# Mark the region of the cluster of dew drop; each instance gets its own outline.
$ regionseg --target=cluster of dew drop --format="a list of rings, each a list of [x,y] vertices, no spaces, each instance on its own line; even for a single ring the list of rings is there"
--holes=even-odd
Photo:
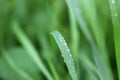
[[[111,6],[111,10],[113,14],[113,17],[116,21],[113,23],[117,24],[115,25],[119,27],[120,23],[119,22],[119,17],[117,16],[119,16],[118,12],[116,4],[117,6],[116,1],[117,0],[112,0],[111,4],[112,2]]]
[[[68,47],[66,42],[63,37],[60,33],[56,31],[55,33],[58,38],[58,41],[62,44],[58,44],[64,48],[62,48],[64,52],[63,54],[62,52],[62,56],[64,59],[65,64],[66,63],[68,68],[70,71],[70,75],[74,75],[74,76],[76,79],[74,80],[77,80],[77,75],[76,72],[73,60],[72,55],[71,55],[69,47]]]
[[[58,32],[57,33],[58,37],[61,44],[64,48],[64,51],[68,53],[71,58],[72,56],[70,52],[70,49],[69,49],[67,44],[62,35]]]
[[[67,44],[62,35],[58,32],[56,32],[56,34],[58,37],[59,41],[61,44],[61,46],[65,47],[63,48],[66,53],[67,53],[66,56],[67,58],[69,56],[72,60],[72,54],[71,56],[70,50]],[[64,56],[63,53],[62,56]]]
[[[110,6],[112,6],[111,10],[115,8],[116,4],[115,5],[115,0],[113,0],[111,1],[112,5]],[[117,11],[116,13],[115,11],[113,15],[116,17],[118,17]]]

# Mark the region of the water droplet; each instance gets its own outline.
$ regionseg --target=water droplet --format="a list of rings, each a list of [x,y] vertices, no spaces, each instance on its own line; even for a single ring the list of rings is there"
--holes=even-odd
[[[68,52],[71,50],[67,49],[67,53]]]
[[[69,56],[72,57],[71,53]]]
[[[61,37],[58,39],[62,42],[63,41]]]
[[[117,13],[113,16],[117,17],[119,15]]]
[[[64,43],[64,45],[67,45],[67,43]]]
[[[112,4],[115,4],[115,0],[112,0]]]

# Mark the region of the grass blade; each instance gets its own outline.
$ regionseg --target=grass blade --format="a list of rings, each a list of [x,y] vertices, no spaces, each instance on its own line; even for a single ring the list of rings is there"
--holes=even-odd
[[[53,33],[52,31],[52,34],[56,41],[59,47],[61,52],[64,59],[64,61],[66,64],[70,74],[73,80],[78,80],[77,74],[75,68],[75,67],[72,56],[68,47],[67,44],[62,36],[58,31],[54,31]]]
[[[70,28],[71,32],[71,48],[75,55],[73,56],[78,57],[78,56],[77,52],[78,54],[77,50],[78,52],[79,40],[80,40],[79,37],[79,33],[77,27],[78,29],[77,25],[77,21],[75,16],[72,10],[70,9],[69,10],[70,23],[70,26],[71,30]]]
[[[97,76],[98,80],[99,79],[102,77],[98,74],[100,74],[97,69],[95,65],[93,63],[87,56],[88,55],[82,54],[80,58],[81,63],[86,70],[87,72],[91,73],[92,76],[94,72],[94,74],[96,74],[95,78]],[[97,79],[93,79],[95,80]]]
[[[92,54],[96,65],[98,70],[100,73],[101,79],[104,80],[112,80],[108,69],[107,66],[108,68],[106,61],[105,63],[105,59],[103,59],[98,48],[97,47],[91,34],[89,29],[88,28],[86,23],[82,15],[82,11],[80,10],[76,1],[77,0],[66,0],[66,2],[68,6],[74,13],[75,14],[78,21],[80,25],[80,27],[82,30],[86,38],[90,44],[92,50]]]
[[[89,41],[91,41],[89,42],[93,41],[92,37],[90,32],[84,19],[82,15],[82,10],[81,12],[75,0],[66,0],[66,2],[68,6],[70,9],[71,10],[72,10],[76,17],[78,21],[81,26],[81,28],[88,40]]]
[[[54,65],[53,66],[53,61],[51,59],[53,59],[53,57],[51,58],[52,54],[50,53],[55,53],[52,51],[55,51],[51,49],[49,44],[48,43],[46,38],[44,34],[44,37],[43,35],[39,35],[39,40],[42,46],[43,50],[42,52],[44,55],[45,60],[48,62],[51,72],[52,73],[55,80],[61,80],[58,78],[60,78],[56,69]]]
[[[79,57],[79,48],[78,50],[79,46],[80,39],[79,35],[80,37],[79,33],[80,35],[78,28],[77,21],[75,16],[72,10],[69,8],[69,14],[70,24],[71,38],[71,46],[70,44],[71,48],[70,46],[71,51],[73,54],[73,58],[76,66],[77,72],[77,74],[81,74],[79,73],[81,72],[78,64],[79,59],[78,61]],[[80,76],[77,77],[80,79]]]
[[[13,22],[12,26],[13,30],[14,33],[16,37],[25,49],[31,57],[36,64],[46,77],[47,78],[50,80],[53,80],[52,76],[50,74],[45,66],[42,61],[38,54],[38,53],[34,47],[33,46],[31,42],[25,34],[21,29],[19,26],[20,25],[16,22]]]
[[[113,25],[114,39],[115,46],[116,54],[116,58],[117,62],[118,72],[119,80],[120,80],[120,8],[119,10],[120,6],[120,1],[118,0],[109,0],[111,10]]]

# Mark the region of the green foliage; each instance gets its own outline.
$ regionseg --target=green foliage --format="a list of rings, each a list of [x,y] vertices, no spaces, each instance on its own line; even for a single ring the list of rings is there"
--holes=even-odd
[[[120,8],[120,0],[0,0],[0,80],[58,80],[114,80],[118,80],[118,76],[120,79],[120,41]],[[64,57],[62,59],[61,55]],[[55,42],[56,39],[57,45]],[[52,31],[52,35],[50,34]],[[68,46],[66,44],[67,41]],[[60,50],[61,52],[62,54],[60,54]],[[63,39],[62,34],[64,37]],[[55,39],[54,41],[53,36]],[[59,51],[58,46],[60,49]]]
[[[119,10],[120,1],[118,0],[109,0],[110,8],[112,17],[113,27],[114,32],[113,30],[114,34],[114,40],[115,44],[116,56],[117,64],[118,70],[119,80],[120,78],[120,58],[119,60],[120,56],[120,48],[119,50],[120,46],[120,41],[119,43],[120,39],[120,30],[119,32],[120,28],[120,8]]]
[[[13,25],[13,31],[17,38],[21,43],[25,49],[29,54],[33,60],[36,64],[46,77],[50,80],[52,80],[52,78],[50,74],[45,67],[39,56],[37,52],[32,45],[32,44],[28,38],[27,37],[22,31],[19,27],[19,24],[17,22],[13,22],[12,27]]]
[[[67,0],[67,3],[70,9],[72,9],[75,14],[76,15],[79,22],[81,28],[89,42],[91,47],[93,51],[93,56],[97,67],[100,73],[101,77],[102,80],[109,80],[113,78],[110,78],[110,76],[108,72],[110,70],[106,70],[108,69],[106,68],[110,66],[106,65],[108,63],[104,62],[106,61],[104,57],[103,56],[103,61],[100,54],[98,53],[100,53],[97,48],[93,39],[88,28],[84,19],[82,16],[82,12],[79,8],[77,4],[77,2],[71,0]],[[97,35],[95,36],[99,37],[101,36]],[[101,44],[102,42],[103,41],[98,42]],[[96,20],[97,19],[94,20],[93,18],[94,23]],[[91,14],[90,11],[89,14]],[[94,29],[97,27],[93,28]],[[99,30],[98,28],[97,30]],[[96,31],[95,29],[94,31]],[[104,39],[103,37],[102,39]],[[97,40],[99,40],[98,38]]]

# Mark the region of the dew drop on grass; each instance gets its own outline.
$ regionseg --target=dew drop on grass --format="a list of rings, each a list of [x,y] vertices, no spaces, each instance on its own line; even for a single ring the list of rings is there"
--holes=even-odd
[[[64,43],[65,46],[67,46],[67,43]]]
[[[112,4],[115,4],[115,0],[112,0]]]
[[[62,38],[60,38],[58,39],[62,42],[63,41]]]
[[[69,48],[68,50],[67,48],[67,52],[70,52]]]
[[[72,57],[71,53],[69,56]]]
[[[56,31],[52,33],[60,49],[62,53],[62,57],[64,58],[64,61],[68,68],[70,74],[73,79],[74,80],[78,80],[77,75],[75,68],[74,62],[71,54],[70,51],[69,47],[67,45],[66,41],[65,41],[63,36],[57,31]]]
[[[116,12],[114,16],[117,17],[118,15]]]

